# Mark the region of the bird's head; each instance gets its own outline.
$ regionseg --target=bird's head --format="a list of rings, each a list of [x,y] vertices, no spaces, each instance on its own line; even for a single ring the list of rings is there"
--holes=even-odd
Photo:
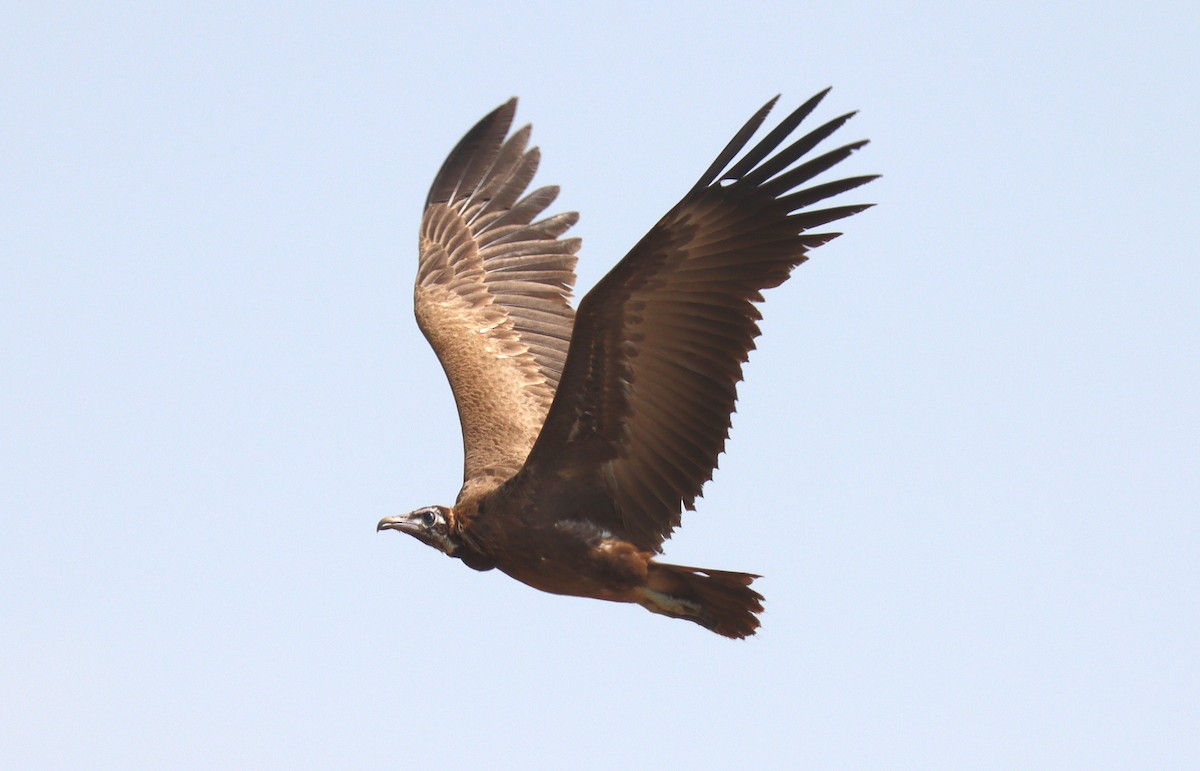
[[[451,528],[453,513],[448,507],[435,505],[421,508],[403,515],[383,518],[378,524],[377,531],[388,529],[396,530],[408,534],[452,557],[460,545]]]

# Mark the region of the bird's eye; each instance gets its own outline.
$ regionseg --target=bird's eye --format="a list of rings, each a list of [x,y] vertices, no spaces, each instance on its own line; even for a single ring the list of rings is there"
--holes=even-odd
[[[427,527],[432,527],[436,520],[436,513],[432,510],[426,510],[422,516],[422,524]]]

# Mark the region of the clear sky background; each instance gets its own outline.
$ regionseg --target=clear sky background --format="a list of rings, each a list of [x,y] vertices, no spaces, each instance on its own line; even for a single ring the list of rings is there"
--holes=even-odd
[[[651,768],[1195,768],[1200,766],[1200,262],[1194,231],[1200,203],[1200,24],[1192,3],[608,3],[589,10],[524,3],[396,4],[6,4],[0,42],[0,765],[10,768]],[[874,140],[838,171],[885,175],[846,199],[878,202],[770,296],[721,470],[666,552],[672,562],[761,573],[767,608],[759,636],[740,643],[628,606],[540,594],[496,572],[479,574],[403,536],[374,532],[379,517],[454,499],[461,477],[461,438],[449,389],[410,312],[417,224],[427,187],[447,151],[476,119],[515,93],[545,158],[537,181],[564,187],[557,210],[579,209],[584,292],[682,195],[746,118],[779,91],[782,112],[832,84],[817,121],[860,108],[839,138]]]

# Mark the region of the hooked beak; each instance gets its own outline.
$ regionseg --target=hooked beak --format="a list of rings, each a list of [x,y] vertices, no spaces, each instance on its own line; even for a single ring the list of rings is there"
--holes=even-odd
[[[390,529],[411,534],[415,534],[420,528],[414,517],[415,512],[403,515],[390,517],[386,517],[380,520],[377,526],[377,532]]]

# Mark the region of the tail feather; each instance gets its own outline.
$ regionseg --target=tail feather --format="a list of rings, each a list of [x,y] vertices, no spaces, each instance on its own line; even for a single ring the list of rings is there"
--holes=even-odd
[[[640,591],[642,598],[639,603],[648,610],[675,618],[687,619],[723,636],[740,639],[754,634],[760,623],[756,615],[762,612],[763,596],[749,587],[752,581],[760,576],[752,574],[696,568],[651,562],[646,584]]]

